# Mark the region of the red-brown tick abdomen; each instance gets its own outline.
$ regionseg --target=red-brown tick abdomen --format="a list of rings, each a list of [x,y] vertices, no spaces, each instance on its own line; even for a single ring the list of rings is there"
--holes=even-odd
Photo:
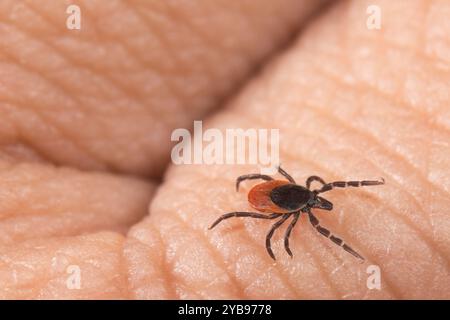
[[[280,180],[272,180],[270,181],[264,182],[255,186],[249,191],[248,196],[248,200],[251,206],[255,209],[261,212],[272,213],[287,213],[291,211],[281,208],[272,202],[270,195],[273,189],[279,186],[285,185],[291,182]]]

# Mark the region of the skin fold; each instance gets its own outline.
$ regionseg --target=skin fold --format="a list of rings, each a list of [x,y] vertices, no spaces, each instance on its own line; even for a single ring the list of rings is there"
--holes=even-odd
[[[1,1],[0,12],[0,299],[53,299],[58,298],[110,299],[422,299],[450,298],[450,144],[450,44],[448,40],[450,3],[443,1],[336,1],[324,7],[317,1],[269,1],[197,2],[103,1],[82,1],[82,31],[65,30],[65,1]],[[204,119],[204,128],[276,128],[280,130],[280,158],[284,169],[302,186],[309,175],[318,175],[328,182],[337,180],[386,179],[386,185],[361,188],[335,189],[323,195],[335,204],[333,211],[313,211],[322,224],[367,258],[364,264],[316,232],[303,215],[291,235],[292,260],[283,249],[284,227],[280,228],[272,240],[276,263],[268,255],[264,246],[265,236],[274,221],[238,218],[225,221],[212,230],[207,229],[221,214],[233,211],[252,211],[245,196],[256,181],[243,182],[239,193],[233,186],[238,175],[259,172],[256,165],[169,165],[171,129],[192,126],[193,119]],[[382,19],[381,30],[369,30],[366,26],[368,5],[379,5]],[[381,271],[381,290],[367,289],[368,267],[376,265]],[[73,290],[67,287],[70,265],[81,269],[81,287]],[[282,45],[298,30],[297,36],[288,47]],[[163,182],[153,179],[164,175]]]
[[[174,128],[191,126],[192,120],[203,117],[247,78],[256,65],[288,40],[303,22],[323,1],[304,0],[258,1],[149,1],[143,0],[121,1],[93,0],[79,1],[81,13],[81,30],[67,30],[66,25],[68,1],[43,0],[25,1],[5,0],[0,5],[0,78],[4,79],[0,88],[1,103],[0,143],[14,150],[19,148],[30,157],[44,159],[52,163],[86,169],[160,177],[169,160],[171,142],[167,138]]]

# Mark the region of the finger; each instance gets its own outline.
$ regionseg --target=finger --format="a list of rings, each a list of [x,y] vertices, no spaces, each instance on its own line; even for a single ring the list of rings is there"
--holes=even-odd
[[[103,232],[94,234],[75,237],[67,237],[27,241],[20,244],[6,247],[0,246],[0,295],[0,299],[122,299],[128,297],[127,286],[127,280],[122,268],[122,253],[123,237],[115,233]]]
[[[368,188],[329,191],[326,197],[335,204],[332,212],[316,212],[319,221],[367,259],[365,265],[319,234],[301,217],[292,233],[290,244],[294,259],[283,253],[282,236],[275,237],[273,248],[278,258],[275,265],[265,251],[264,238],[270,226],[269,221],[235,220],[208,231],[209,224],[223,213],[248,209],[245,194],[235,193],[233,187],[236,176],[255,172],[255,167],[209,166],[187,166],[172,168],[151,207],[151,215],[130,232],[130,239],[138,239],[141,247],[126,259],[144,259],[164,247],[157,264],[167,275],[145,274],[162,284],[154,291],[143,273],[135,278],[131,269],[130,283],[139,289],[137,297],[210,298],[449,298],[450,226],[448,216],[450,186],[445,178],[450,169],[448,142],[450,138],[447,94],[450,81],[446,62],[450,61],[448,43],[443,39],[449,32],[446,14],[450,8],[447,2],[430,2],[426,9],[422,1],[407,2],[374,1],[382,10],[383,22],[381,32],[365,28],[366,9],[373,1],[341,2],[310,27],[293,48],[274,63],[236,99],[227,111],[216,116],[207,126],[217,128],[279,128],[281,136],[281,159],[284,167],[298,182],[317,174],[326,181],[385,178],[385,185]],[[367,284],[371,264],[380,268],[381,290],[371,290]],[[158,229],[159,237],[148,233],[153,229]]]
[[[10,149],[23,149],[34,158],[40,158],[56,164],[68,165],[80,168],[159,176],[169,159],[170,135],[174,128],[189,127],[193,119],[201,118],[248,76],[255,66],[286,41],[298,27],[323,1],[304,0],[262,1],[221,1],[192,3],[164,1],[79,1],[81,20],[80,30],[66,29],[67,3],[59,1],[26,1],[4,0],[0,6],[0,114],[0,146]]]
[[[36,239],[60,236],[66,236],[103,230],[123,232],[147,214],[150,201],[154,191],[154,185],[135,178],[123,176],[115,176],[104,173],[90,173],[68,168],[57,168],[44,164],[17,164],[5,161],[0,161],[0,245],[12,244],[29,239]]]

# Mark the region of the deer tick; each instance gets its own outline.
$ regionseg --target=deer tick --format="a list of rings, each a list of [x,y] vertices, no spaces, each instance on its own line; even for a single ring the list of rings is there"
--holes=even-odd
[[[381,185],[385,183],[383,178],[379,181],[371,181],[367,180],[359,181],[338,181],[327,183],[321,178],[317,176],[310,176],[306,181],[306,187],[296,184],[295,180],[286,172],[280,166],[277,171],[288,180],[276,180],[267,175],[257,174],[251,174],[239,176],[236,181],[236,191],[238,191],[240,183],[245,180],[261,179],[266,181],[256,185],[248,192],[248,200],[251,206],[259,212],[231,212],[222,215],[211,225],[209,229],[213,228],[223,220],[234,217],[247,217],[263,219],[280,219],[274,223],[266,237],[266,249],[271,258],[275,260],[271,245],[271,239],[276,229],[280,227],[288,218],[294,217],[285,231],[284,240],[284,246],[287,253],[293,258],[289,245],[289,237],[301,214],[307,214],[310,222],[315,229],[321,234],[346,251],[359,259],[364,260],[364,258],[341,239],[335,236],[327,229],[321,226],[319,221],[311,211],[314,208],[331,211],[333,208],[333,203],[318,195],[337,187],[342,188]],[[323,185],[318,189],[310,190],[311,183],[315,181]]]

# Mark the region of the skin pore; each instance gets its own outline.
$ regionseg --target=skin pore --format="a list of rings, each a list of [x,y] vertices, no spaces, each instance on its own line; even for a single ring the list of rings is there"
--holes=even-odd
[[[339,298],[356,299],[399,298],[450,298],[450,216],[450,114],[448,85],[450,81],[449,5],[448,1],[336,1],[325,6],[317,1],[217,1],[211,2],[81,1],[82,30],[70,31],[65,28],[65,1],[22,1],[7,0],[0,3],[0,257],[0,298],[136,298],[140,299],[199,298],[249,299],[256,298]],[[170,165],[170,133],[174,128],[191,127],[194,119],[204,119],[204,128],[280,128],[280,158],[284,168],[301,184],[314,173],[327,181],[385,178],[387,184],[371,188],[337,189],[326,194],[334,206],[333,211],[314,211],[321,224],[347,242],[367,259],[362,263],[317,233],[302,215],[290,238],[293,260],[283,251],[283,227],[273,238],[272,247],[277,258],[276,264],[266,253],[263,240],[271,224],[268,220],[231,219],[211,230],[207,229],[220,214],[233,211],[251,211],[246,196],[254,182],[245,182],[238,193],[234,188],[236,176],[259,171],[252,165]],[[383,10],[381,30],[368,30],[366,7],[375,4]],[[381,290],[369,290],[366,284],[370,264],[381,268]],[[67,288],[68,266],[77,266],[81,271],[81,289]]]

